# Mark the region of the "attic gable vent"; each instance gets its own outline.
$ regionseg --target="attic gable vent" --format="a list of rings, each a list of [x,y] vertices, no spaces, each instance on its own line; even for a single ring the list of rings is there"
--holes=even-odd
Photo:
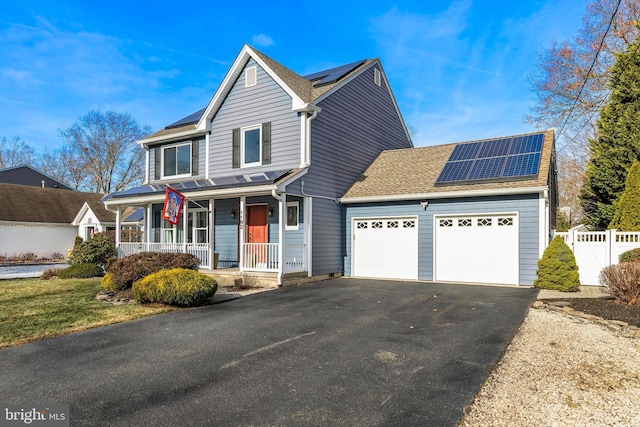
[[[250,67],[245,70],[245,87],[248,87],[253,86],[257,84],[257,69],[255,66],[251,67]]]
[[[380,87],[381,85],[381,73],[379,69],[378,68],[374,68],[374,83],[378,86]]]

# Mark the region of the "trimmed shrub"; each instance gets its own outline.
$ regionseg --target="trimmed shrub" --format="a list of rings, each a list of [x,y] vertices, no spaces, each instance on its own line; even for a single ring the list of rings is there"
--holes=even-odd
[[[102,276],[103,272],[103,268],[96,264],[88,263],[84,263],[80,264],[76,264],[64,269],[57,274],[60,279],[79,278],[87,278],[98,277]]]
[[[113,292],[124,289],[126,289],[126,285],[123,286],[123,285],[115,281],[114,278],[113,274],[107,272],[102,278],[101,281],[101,287],[105,290]]]
[[[99,233],[94,235],[91,239],[76,244],[73,249],[69,257],[68,262],[71,265],[87,263],[92,263],[103,267],[109,259],[114,257],[116,254],[116,249],[114,244],[109,237],[102,233]]]
[[[557,290],[565,292],[572,292],[577,291],[580,285],[578,269],[573,253],[560,236],[556,236],[545,250],[541,259],[538,261],[537,278],[533,283],[536,288]]]
[[[41,280],[48,280],[54,277],[57,277],[59,274],[63,269],[64,268],[52,268],[45,270],[40,277]]]
[[[619,258],[619,262],[621,263],[626,262],[640,262],[640,248],[636,248],[622,253]]]
[[[199,258],[191,254],[175,253],[141,252],[141,253],[121,258],[110,263],[108,271],[112,277],[110,278],[119,289],[123,289],[130,288],[134,282],[141,279],[150,274],[164,269],[179,268],[197,270],[200,263]]]
[[[134,297],[138,302],[157,303],[161,303],[185,307],[188,306],[201,305],[209,298],[214,295],[217,289],[217,282],[212,278],[193,270],[177,268],[176,269],[162,270],[149,275],[133,283],[132,289]]]
[[[634,262],[622,262],[622,263],[605,267],[601,272],[599,278],[601,284],[605,286],[610,295],[618,302],[630,305],[635,305],[640,306],[640,263]]]

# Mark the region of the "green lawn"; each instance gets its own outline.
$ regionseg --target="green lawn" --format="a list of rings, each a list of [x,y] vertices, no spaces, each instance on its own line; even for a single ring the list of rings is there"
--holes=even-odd
[[[100,279],[55,279],[51,280],[29,279],[18,279],[14,280],[0,280],[0,348],[79,331],[90,328],[121,322],[172,310],[172,308],[163,306],[133,305],[116,306],[99,301],[94,298],[100,290]]]

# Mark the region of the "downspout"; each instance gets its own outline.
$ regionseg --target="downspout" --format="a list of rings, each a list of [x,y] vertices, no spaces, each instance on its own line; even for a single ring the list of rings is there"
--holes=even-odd
[[[278,286],[282,286],[282,280],[284,264],[284,232],[285,232],[283,208],[283,197],[275,190],[277,189],[272,189],[272,197],[278,201],[279,231],[280,236],[279,237],[280,242],[278,248],[278,260],[279,258],[277,277],[277,282]]]
[[[311,115],[306,118],[307,122],[305,130],[306,134],[305,135],[305,156],[304,160],[303,167],[307,167],[310,166],[311,160],[311,122],[318,116],[319,109],[314,109]]]

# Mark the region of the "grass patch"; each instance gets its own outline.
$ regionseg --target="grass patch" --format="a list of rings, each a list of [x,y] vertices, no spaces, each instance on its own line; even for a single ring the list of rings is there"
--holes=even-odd
[[[174,310],[174,308],[158,305],[130,305],[114,306],[94,299],[100,290],[100,277],[90,279],[60,279],[50,280],[30,279],[0,280],[0,348],[79,331],[105,325],[122,322],[167,311]]]

